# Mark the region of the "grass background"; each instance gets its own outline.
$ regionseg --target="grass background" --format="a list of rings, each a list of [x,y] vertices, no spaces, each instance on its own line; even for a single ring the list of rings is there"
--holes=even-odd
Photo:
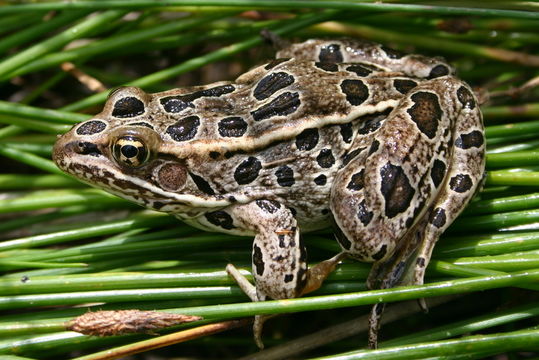
[[[537,90],[539,59],[539,2],[495,1],[466,5],[462,2],[395,2],[388,3],[340,1],[121,1],[4,2],[0,10],[0,178],[0,355],[13,359],[98,359],[124,355],[143,347],[160,346],[184,340],[191,327],[201,330],[194,340],[136,355],[141,358],[211,359],[216,358],[280,359],[289,358],[360,359],[526,359],[539,357],[538,301],[539,257],[539,94]],[[223,271],[229,261],[249,272],[251,239],[197,231],[164,214],[146,211],[96,189],[89,188],[61,173],[49,159],[56,136],[100,110],[110,88],[134,84],[149,92],[231,79],[272,57],[273,51],[258,34],[264,28],[291,40],[345,36],[367,38],[406,52],[445,56],[480,97],[487,129],[488,171],[486,187],[437,244],[424,286],[366,292],[363,284],[370,265],[348,261],[341,265],[320,291],[302,299],[251,304]],[[173,339],[141,334],[110,337],[87,336],[65,330],[65,322],[90,310],[146,309],[204,316],[203,321],[174,328]],[[374,302],[423,298],[432,301],[429,314],[420,314],[414,303],[389,306],[379,351],[360,350],[366,343],[364,316]],[[292,313],[269,321],[263,334],[268,350],[257,354],[248,325],[210,336],[219,327],[200,329],[199,325],[220,323],[222,328],[246,324],[221,322],[262,313]],[[335,254],[339,249],[329,230],[305,236],[311,264]]]

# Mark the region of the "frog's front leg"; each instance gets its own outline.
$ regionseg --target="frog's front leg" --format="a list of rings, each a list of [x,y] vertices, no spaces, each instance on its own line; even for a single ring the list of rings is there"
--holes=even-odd
[[[227,211],[234,220],[234,226],[254,232],[255,236],[252,251],[252,272],[256,285],[256,289],[231,265],[227,265],[227,271],[238,283],[244,292],[254,301],[263,301],[269,298],[274,299],[286,299],[298,297],[305,293],[317,289],[339,261],[340,255],[319,264],[308,271],[306,257],[306,251],[300,240],[300,234],[296,220],[290,209],[277,201],[261,199],[244,205],[231,206]],[[262,325],[267,316],[255,316],[255,322],[253,326],[255,341],[259,347],[263,347],[261,339]]]

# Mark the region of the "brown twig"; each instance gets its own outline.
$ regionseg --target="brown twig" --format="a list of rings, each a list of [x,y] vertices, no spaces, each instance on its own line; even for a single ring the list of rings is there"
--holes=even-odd
[[[490,98],[495,97],[508,96],[514,98],[521,96],[522,96],[522,94],[538,86],[539,86],[539,76],[537,76],[527,81],[527,82],[520,86],[515,88],[511,88],[506,90],[493,92],[490,93]]]
[[[107,89],[103,83],[78,69],[75,64],[69,62],[65,62],[60,65],[62,70],[69,73],[90,90],[97,93],[100,92],[107,91]]]

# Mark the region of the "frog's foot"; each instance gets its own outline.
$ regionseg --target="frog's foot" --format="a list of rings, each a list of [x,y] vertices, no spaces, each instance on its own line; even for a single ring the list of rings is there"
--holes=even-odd
[[[237,268],[232,264],[227,264],[226,269],[227,273],[235,280],[238,285],[247,296],[253,301],[258,301],[257,293],[255,286],[250,283],[245,276],[241,274]]]
[[[307,281],[306,285],[301,294],[302,295],[306,294],[319,289],[322,284],[329,274],[333,272],[338,264],[343,258],[347,256],[346,252],[342,252],[327,260],[321,262],[314,266],[308,270]]]
[[[253,333],[254,341],[258,348],[260,349],[264,349],[264,344],[262,340],[262,336],[263,326],[265,322],[265,321],[274,316],[275,315],[256,315],[254,319],[253,328]]]
[[[367,280],[367,286],[371,289],[387,289],[392,288],[400,284],[408,284],[412,281],[414,267],[416,258],[415,254],[423,239],[426,219],[422,219],[412,227],[403,240],[404,246],[400,247],[389,259],[375,263],[372,268]],[[379,303],[372,306],[369,321],[369,327],[368,346],[372,349],[377,349],[377,344],[378,332],[380,327],[380,323],[385,307],[384,303]]]
[[[237,268],[233,264],[229,264],[226,266],[226,270],[229,275],[234,278],[238,285],[247,296],[253,301],[259,301],[255,286],[250,283],[245,276],[241,274]],[[262,341],[262,334],[263,326],[264,322],[274,316],[262,315],[255,315],[253,326],[253,334],[254,340],[257,346],[261,349],[263,349],[264,345]]]
[[[368,349],[376,349],[378,346],[378,334],[380,326],[380,321],[385,308],[385,303],[379,303],[374,305],[371,309],[369,320],[368,344]]]

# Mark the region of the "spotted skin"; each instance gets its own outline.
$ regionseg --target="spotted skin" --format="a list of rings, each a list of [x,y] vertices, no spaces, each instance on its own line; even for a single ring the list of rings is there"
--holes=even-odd
[[[367,283],[370,288],[387,288],[401,284],[421,284],[435,243],[442,232],[452,223],[476,191],[483,177],[485,144],[481,114],[473,93],[467,85],[453,76],[453,71],[442,59],[402,54],[380,45],[348,39],[326,40],[315,39],[281,48],[274,61],[250,70],[233,81],[178,89],[152,94],[135,87],[120,88],[111,93],[102,112],[61,137],[55,146],[53,159],[61,169],[98,187],[152,209],[169,213],[198,228],[239,235],[254,235],[252,259],[255,288],[231,267],[226,268],[253,301],[293,298],[317,288],[341,257],[337,256],[308,270],[305,250],[300,241],[300,233],[332,226],[344,254],[356,259],[374,263]],[[370,343],[375,346],[379,320],[384,307],[380,304],[372,308],[370,323]],[[257,316],[254,327],[257,344],[261,345],[260,334],[264,317]]]

